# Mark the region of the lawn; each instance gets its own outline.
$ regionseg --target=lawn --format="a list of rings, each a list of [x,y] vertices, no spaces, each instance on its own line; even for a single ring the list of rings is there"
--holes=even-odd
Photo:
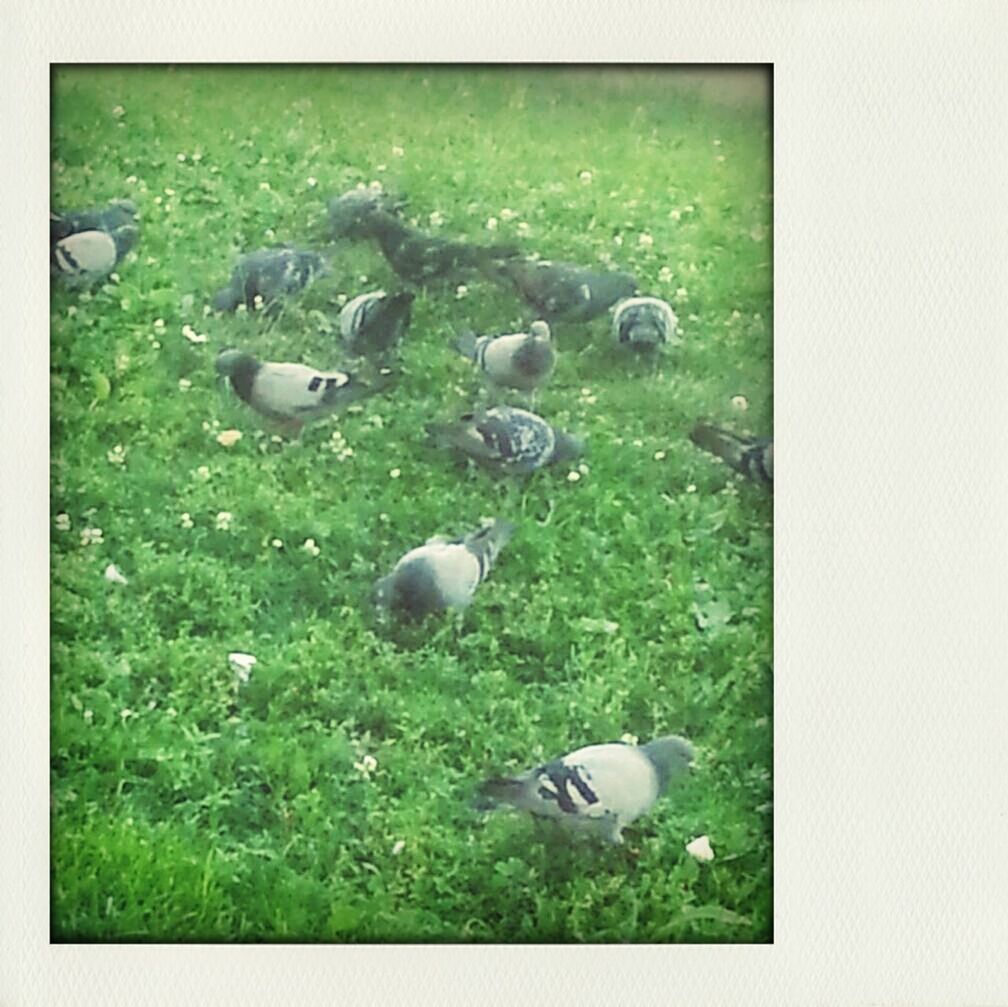
[[[766,102],[711,93],[666,71],[434,68],[65,68],[53,73],[52,206],[74,209],[128,196],[141,208],[141,241],[106,283],[84,293],[54,287],[51,302],[52,541],[51,784],[52,933],[55,940],[201,941],[744,942],[772,940],[772,498],[690,444],[687,430],[701,416],[756,434],[772,433],[772,185],[770,121]],[[347,296],[398,284],[375,246],[328,241],[325,206],[331,196],[372,180],[409,198],[405,214],[436,234],[518,242],[529,254],[634,272],[642,289],[674,304],[683,340],[653,368],[614,347],[606,320],[556,326],[559,365],[537,411],[589,439],[584,460],[508,481],[427,448],[423,424],[463,412],[477,400],[479,381],[448,343],[456,330],[513,331],[533,318],[513,293],[480,277],[418,293],[397,386],[287,440],[278,438],[217,381],[212,361],[223,346],[243,346],[265,359],[339,365],[338,308]],[[470,799],[481,778],[534,765],[586,744],[671,733],[687,735],[699,750],[695,772],[628,829],[622,848],[565,842],[518,814],[479,815]],[[519,529],[463,619],[433,618],[419,627],[381,627],[367,604],[371,584],[407,550],[436,534],[462,534],[487,515],[511,519]],[[219,317],[205,307],[241,252],[285,241],[323,249],[333,269],[271,322],[254,311]],[[232,650],[257,656],[247,683],[228,666]],[[698,863],[684,845],[707,834],[717,858]],[[216,440],[228,428],[243,434],[230,448]],[[128,583],[105,579],[113,563]]]

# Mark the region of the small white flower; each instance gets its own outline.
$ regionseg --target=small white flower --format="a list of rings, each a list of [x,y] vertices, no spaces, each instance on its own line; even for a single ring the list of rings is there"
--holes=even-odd
[[[177,193],[173,188],[167,187],[164,189],[164,193],[169,196],[173,196]]]
[[[230,527],[233,517],[232,513],[227,511],[223,511],[217,513],[215,520],[215,526],[217,530],[228,531]]]
[[[383,172],[387,170],[387,165],[383,164],[375,165],[375,172]]]
[[[501,209],[500,214],[499,212],[500,219],[506,222],[511,220],[517,217],[517,213],[509,208],[506,207]]]
[[[240,682],[245,683],[249,681],[250,675],[253,668],[257,662],[257,658],[250,654],[239,652],[233,652],[228,654],[228,662],[230,667]]]
[[[347,302],[348,298],[345,293],[341,293],[337,295],[336,300],[337,305],[343,307]]]
[[[614,243],[618,246],[623,246],[623,239],[622,235],[616,234],[613,238]]]
[[[717,155],[715,159],[718,163],[723,162],[726,160],[725,155]]]
[[[401,839],[396,841],[391,850],[392,856],[399,856],[405,848],[405,841]]]
[[[702,835],[686,845],[686,851],[696,859],[702,862],[709,862],[713,860],[715,855],[707,835]]]
[[[696,484],[689,484],[686,488],[686,493],[695,493],[697,489]]]
[[[158,318],[154,320],[153,326],[156,330],[163,331],[165,328],[165,323],[162,318]]]
[[[180,526],[186,529],[190,529],[194,527],[194,523],[189,513],[185,511],[180,517]]]
[[[673,208],[669,213],[669,218],[675,221],[679,221],[681,217],[681,212],[677,209]]]
[[[71,520],[68,514],[60,512],[55,518],[55,527],[60,531],[69,531],[71,527]]]
[[[187,322],[182,329],[182,334],[191,344],[203,344],[207,342],[208,338],[207,334],[198,334]]]
[[[395,145],[391,149],[393,156],[399,157],[403,157],[405,153],[404,149],[401,146]]]
[[[664,283],[668,283],[672,280],[673,272],[669,266],[663,266],[659,271],[658,277],[660,282]]]
[[[733,407],[741,411],[746,411],[748,408],[748,401],[746,397],[742,395],[737,395],[731,398],[731,403]]]
[[[262,191],[270,191],[270,183],[265,181],[260,182],[258,188]]]
[[[498,226],[498,222],[497,218],[491,216],[486,223],[486,229],[492,231],[497,230]]]
[[[634,439],[632,443],[633,443],[633,446],[638,447],[643,447],[643,440],[639,439]]]
[[[638,245],[642,247],[652,247],[654,243],[653,237],[649,233],[645,232],[639,235],[638,240]]]
[[[529,233],[530,229],[530,225],[525,222],[519,222],[516,226],[516,230],[520,233],[524,235]]]
[[[444,217],[439,211],[430,212],[428,219],[431,226],[438,227],[444,223]]]
[[[675,292],[675,299],[678,304],[688,300],[688,292],[686,288],[682,287],[678,287]]]
[[[219,444],[227,448],[231,447],[241,439],[242,435],[240,431],[236,429],[230,429],[219,432],[216,439]]]
[[[200,162],[202,159],[202,154],[197,152],[190,157],[193,162]]]
[[[103,544],[103,536],[102,529],[98,528],[84,528],[81,533],[80,540],[82,545]]]
[[[635,746],[637,745],[639,740],[637,736],[630,733],[624,733],[620,739],[624,744]]]
[[[353,766],[365,779],[369,778],[371,773],[377,769],[377,760],[372,756],[368,754],[362,757],[361,760],[354,762]]]
[[[468,292],[468,287],[463,284],[457,286],[455,297],[457,299],[462,299],[466,297]]]
[[[112,110],[112,115],[116,118],[120,118],[125,115],[125,108],[121,105],[116,105]]]
[[[281,539],[277,538],[273,538],[270,543],[272,547],[276,549],[280,549],[283,547],[283,543]]]
[[[126,585],[128,581],[114,564],[109,564],[104,571],[104,578],[111,583]]]
[[[687,204],[683,209],[683,213],[692,213],[696,210],[693,204]]]
[[[125,722],[130,717],[134,716],[134,712],[129,708],[125,708],[120,711],[120,715],[121,719]]]
[[[578,465],[578,470],[581,474],[585,476],[589,474],[590,470],[589,466],[583,462]]]
[[[394,468],[389,471],[389,477],[392,479],[396,479],[400,478],[401,474],[401,470],[398,468]]]
[[[264,302],[262,294],[256,294],[253,299],[253,310],[261,310]]]
[[[184,163],[186,160],[186,154],[182,153],[177,153],[177,161],[180,163]]]
[[[579,174],[579,180],[584,184],[590,184],[593,179],[593,173],[589,170],[582,170]]]
[[[109,274],[109,280],[112,284],[116,284],[120,283],[120,278],[119,273],[113,272]]]
[[[87,724],[91,724],[94,715],[93,710],[89,709],[85,709],[83,712],[83,718]]]
[[[320,554],[320,547],[318,546],[313,538],[306,539],[301,548],[313,557],[318,557]]]
[[[654,452],[654,460],[659,461],[664,460],[666,456],[666,452],[662,450]]]
[[[191,389],[192,385],[191,380],[185,378],[181,378],[178,383],[179,391],[185,392]]]
[[[306,179],[306,183],[309,188],[313,188],[317,186],[317,180],[314,176],[310,176]]]
[[[577,482],[581,479],[581,475],[577,470],[573,470],[568,473],[567,477],[567,481],[573,483]]]
[[[203,465],[196,468],[196,473],[199,478],[205,481],[209,480],[211,476],[209,466]]]
[[[78,310],[75,305],[70,305],[67,309],[67,313],[68,317],[72,317],[76,315]]]

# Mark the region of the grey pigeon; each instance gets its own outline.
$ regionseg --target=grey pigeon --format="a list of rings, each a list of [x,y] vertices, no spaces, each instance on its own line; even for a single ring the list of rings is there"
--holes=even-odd
[[[544,318],[571,322],[586,321],[604,313],[619,300],[632,296],[637,288],[636,279],[629,274],[617,272],[597,272],[571,264],[546,260],[514,259],[509,261],[490,264],[485,270],[487,275],[498,280],[509,281],[520,295]]]
[[[406,282],[422,285],[435,280],[457,279],[463,272],[520,254],[515,246],[492,246],[474,245],[430,235],[408,225],[392,212],[378,206],[361,216],[346,234],[374,238],[394,271]]]
[[[618,743],[589,745],[515,777],[494,778],[484,781],[478,790],[479,804],[484,808],[502,804],[558,821],[568,828],[589,834],[614,844],[622,843],[622,829],[649,811],[671,782],[687,772],[695,754],[689,741],[676,736],[666,736],[639,747]]]
[[[381,356],[395,347],[404,335],[410,323],[412,304],[416,296],[410,291],[401,291],[388,297],[383,290],[360,295],[349,301],[341,310],[340,321],[341,334],[348,352],[355,356]]]
[[[331,199],[328,205],[328,214],[331,233],[334,238],[367,236],[362,228],[367,218],[378,209],[396,213],[405,203],[376,189],[361,186]]]
[[[691,440],[701,448],[719,457],[731,467],[754,481],[771,489],[773,485],[773,438],[742,437],[717,426],[698,422],[690,433]]]
[[[288,433],[299,435],[305,423],[322,419],[346,405],[373,392],[373,388],[356,380],[352,374],[335,371],[323,372],[302,364],[288,363],[260,362],[252,354],[229,348],[217,356],[216,367],[218,373],[227,378],[238,397],[260,414],[281,424]]]
[[[669,303],[655,297],[633,297],[617,302],[613,311],[612,331],[617,344],[639,352],[651,352],[663,345],[676,341],[678,320]]]
[[[554,428],[545,419],[531,412],[507,406],[497,406],[487,410],[466,414],[454,423],[430,424],[426,429],[438,447],[454,449],[499,472],[526,474],[551,464],[575,459],[583,453],[584,443],[582,439]]]
[[[493,519],[461,538],[450,540],[435,538],[405,554],[397,563],[390,574],[377,581],[374,588],[374,601],[382,608],[416,619],[443,609],[463,609],[471,603],[477,586],[486,578],[501,548],[510,540],[516,526],[500,519]]]
[[[549,380],[555,365],[555,356],[549,324],[538,319],[531,324],[528,332],[493,336],[489,335],[479,336],[471,332],[462,333],[454,344],[458,352],[472,361],[490,385],[496,388],[511,388],[526,392],[534,392]]]
[[[140,236],[136,222],[137,207],[129,200],[115,201],[105,208],[50,215],[50,275],[61,278],[70,286],[82,286],[96,281],[108,275],[119,261],[133,248]]]
[[[267,311],[276,311],[281,298],[304,289],[312,280],[328,271],[325,261],[317,252],[283,246],[278,248],[262,249],[241,256],[234,269],[229,284],[218,291],[213,297],[212,306],[215,311],[234,311],[242,302],[249,308],[255,308],[257,296],[261,298],[261,304]]]

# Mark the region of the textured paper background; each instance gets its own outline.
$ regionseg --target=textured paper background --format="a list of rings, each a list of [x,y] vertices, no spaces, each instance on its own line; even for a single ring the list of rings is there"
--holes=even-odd
[[[111,0],[38,5],[16,0],[3,13],[3,351],[0,390],[4,424],[3,511],[2,835],[0,1005],[361,1003],[728,1004],[1008,1005],[1008,634],[1008,479],[1006,123],[1007,7],[995,2],[628,2],[615,12],[596,2],[478,6],[443,1],[420,9],[378,2],[112,4]],[[776,725],[775,944],[763,947],[432,948],[48,946],[47,349],[48,62],[181,60],[769,61],[775,64]]]

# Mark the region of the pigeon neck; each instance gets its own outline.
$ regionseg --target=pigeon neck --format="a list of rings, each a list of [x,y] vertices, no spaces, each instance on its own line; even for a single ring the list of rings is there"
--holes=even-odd
[[[255,378],[261,366],[258,362],[251,358],[240,361],[231,372],[230,378],[233,389],[240,398],[247,403],[251,402],[252,390]]]

